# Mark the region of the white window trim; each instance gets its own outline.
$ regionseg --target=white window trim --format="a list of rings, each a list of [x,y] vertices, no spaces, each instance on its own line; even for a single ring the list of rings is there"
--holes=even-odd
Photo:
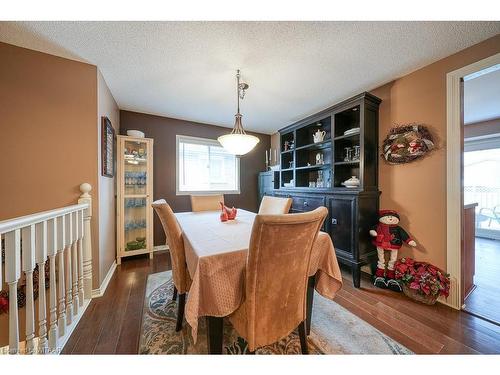
[[[194,195],[227,194],[240,194],[240,158],[236,156],[236,176],[237,190],[220,190],[198,191],[179,191],[179,142],[182,138],[182,140],[189,140],[195,143],[216,146],[222,147],[220,143],[217,140],[205,138],[195,137],[183,135],[176,135],[176,162],[175,166],[176,170],[176,195],[180,196],[185,195]]]

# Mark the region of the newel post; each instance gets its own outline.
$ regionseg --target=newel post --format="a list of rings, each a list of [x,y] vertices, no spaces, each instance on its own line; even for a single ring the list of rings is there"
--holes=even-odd
[[[92,206],[92,198],[89,193],[93,187],[88,183],[84,183],[80,185],[80,190],[82,193],[78,201],[79,204],[88,203],[89,207],[84,211],[83,243],[83,268],[84,290],[84,299],[91,299],[92,289],[92,249],[91,228]]]

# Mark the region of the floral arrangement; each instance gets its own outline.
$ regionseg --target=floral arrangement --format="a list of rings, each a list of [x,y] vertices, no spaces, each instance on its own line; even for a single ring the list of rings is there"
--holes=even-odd
[[[395,263],[395,276],[402,284],[418,294],[423,296],[436,297],[440,296],[449,297],[450,281],[449,274],[429,263],[416,261],[411,258],[402,258]]]

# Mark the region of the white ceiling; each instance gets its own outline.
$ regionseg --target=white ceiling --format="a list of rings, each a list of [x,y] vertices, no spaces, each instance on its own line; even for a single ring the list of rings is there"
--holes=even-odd
[[[120,108],[130,110],[232,127],[235,113],[235,70],[240,67],[243,79],[251,86],[242,104],[243,123],[246,129],[270,134],[282,127],[350,96],[376,87],[490,37],[500,33],[500,22],[0,22],[0,40],[17,45],[95,64],[99,67]]]
[[[493,119],[500,118],[500,65],[498,69],[479,76],[470,80],[465,81],[464,86],[464,123],[467,124],[490,120]]]

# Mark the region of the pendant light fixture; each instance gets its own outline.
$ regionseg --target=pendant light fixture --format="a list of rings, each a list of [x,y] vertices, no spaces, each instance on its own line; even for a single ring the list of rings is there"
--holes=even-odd
[[[241,118],[242,120],[242,115],[240,113],[240,99],[244,99],[245,92],[249,86],[245,83],[240,83],[240,71],[237,69],[237,113],[235,116],[235,124],[231,133],[218,137],[219,143],[230,153],[239,156],[246,154],[254,148],[260,140],[254,136],[246,134],[243,128]]]

